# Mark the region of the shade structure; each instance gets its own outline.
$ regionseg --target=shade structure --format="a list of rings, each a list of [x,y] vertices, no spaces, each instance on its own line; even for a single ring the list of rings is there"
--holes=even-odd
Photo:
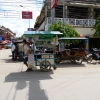
[[[89,38],[81,37],[66,37],[68,38],[63,37],[65,38],[60,38],[57,40],[85,40]]]
[[[39,35],[40,38],[51,38],[55,36],[55,35],[59,35],[64,34],[58,31],[25,31],[23,35],[28,38],[31,37],[33,37],[35,35]]]

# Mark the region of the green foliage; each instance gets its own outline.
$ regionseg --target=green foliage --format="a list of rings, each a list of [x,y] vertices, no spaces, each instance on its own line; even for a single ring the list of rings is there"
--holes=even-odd
[[[97,18],[94,26],[93,29],[95,29],[94,37],[95,36],[100,36],[100,14]]]
[[[55,23],[51,25],[49,30],[52,31],[58,31],[62,33],[64,34],[59,36],[61,37],[79,37],[79,35],[73,27],[69,25],[64,23],[64,25],[62,22],[59,22]]]

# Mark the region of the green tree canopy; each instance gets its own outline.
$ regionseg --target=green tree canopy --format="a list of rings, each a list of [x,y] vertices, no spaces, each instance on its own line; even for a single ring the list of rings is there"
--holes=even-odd
[[[73,27],[69,25],[64,23],[64,25],[62,22],[59,22],[55,23],[51,25],[49,30],[52,31],[58,31],[62,33],[64,34],[59,36],[61,37],[79,37],[79,35]]]
[[[95,36],[100,36],[100,14],[97,18],[94,26],[93,29],[95,29],[94,37]]]

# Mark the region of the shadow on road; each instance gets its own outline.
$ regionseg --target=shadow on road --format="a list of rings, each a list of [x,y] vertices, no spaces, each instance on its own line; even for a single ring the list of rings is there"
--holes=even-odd
[[[57,64],[57,68],[63,68],[76,67],[86,67],[86,65],[84,64],[79,64],[68,62],[67,63],[63,63]]]
[[[4,80],[5,84],[7,82],[17,82],[16,86],[15,87],[15,91],[13,97],[13,99],[11,100],[15,100],[17,97],[16,98],[17,94],[18,89],[19,90],[23,90],[24,88],[28,88],[29,90],[24,99],[24,100],[28,99],[26,100],[48,100],[47,94],[46,94],[45,90],[41,89],[40,85],[41,86],[40,80],[48,80],[53,78],[49,75],[53,74],[53,71],[47,72],[40,72],[38,69],[37,71],[27,72],[22,72],[12,73],[5,77],[5,82]],[[14,87],[13,85],[9,91],[8,96],[7,94],[6,100],[8,100],[10,95],[12,95],[11,92],[12,92],[12,88],[14,88]]]
[[[94,62],[88,63],[86,63],[91,65],[92,63],[93,65],[100,64],[100,61],[96,61]]]
[[[1,60],[5,62],[6,63],[17,63],[22,62],[24,61],[20,61],[18,60],[14,61],[11,59],[0,59]]]

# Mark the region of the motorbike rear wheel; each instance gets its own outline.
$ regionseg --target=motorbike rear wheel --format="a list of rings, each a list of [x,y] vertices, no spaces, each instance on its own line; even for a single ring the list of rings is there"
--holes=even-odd
[[[75,63],[77,64],[81,64],[83,60],[83,57],[81,56],[76,56],[75,59]]]

